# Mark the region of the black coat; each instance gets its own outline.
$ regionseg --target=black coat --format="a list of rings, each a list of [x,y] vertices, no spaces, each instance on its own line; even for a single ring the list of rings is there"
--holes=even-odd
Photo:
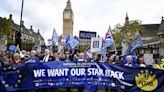
[[[49,55],[48,61],[54,61],[55,60],[53,56]],[[45,55],[40,59],[43,60],[44,60]]]

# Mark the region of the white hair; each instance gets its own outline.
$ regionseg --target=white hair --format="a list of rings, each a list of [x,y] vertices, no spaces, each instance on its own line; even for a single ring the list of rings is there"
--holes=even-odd
[[[132,55],[128,55],[127,57],[126,55],[126,60],[131,59],[132,59]]]
[[[31,53],[37,54],[36,50],[32,50]]]
[[[19,56],[20,58],[20,54],[19,53],[15,53],[14,56]]]
[[[50,50],[49,49],[45,49],[45,53],[46,51],[50,52]]]

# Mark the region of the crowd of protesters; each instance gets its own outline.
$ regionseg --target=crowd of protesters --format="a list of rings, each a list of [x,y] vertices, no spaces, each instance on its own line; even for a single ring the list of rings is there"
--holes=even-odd
[[[17,51],[13,52],[5,51],[4,53],[0,48],[0,67],[7,66],[9,66],[13,64],[25,64],[30,63],[47,62],[82,62],[93,62],[102,63],[102,58],[101,54],[91,53],[89,54],[85,52],[81,52],[69,51],[58,53],[57,52],[51,53],[53,52],[48,49],[45,49],[45,51],[41,53],[40,51],[40,53],[35,50],[29,51],[24,50],[20,51],[19,48]],[[143,56],[132,56],[134,55],[119,56],[114,54],[109,56],[107,56],[107,61],[106,59],[105,63],[110,64],[116,64],[123,65],[131,67],[152,67],[152,68],[164,70],[164,58],[156,58],[154,59],[154,63],[151,65],[147,65],[145,64]],[[83,92],[83,89],[85,88],[78,88],[78,92]],[[67,88],[67,91],[70,92],[70,88]],[[108,92],[108,89],[106,89],[106,92]]]
[[[101,63],[102,61],[102,59],[101,54],[92,53],[91,52],[89,56],[88,53],[84,52],[67,51],[59,53],[56,52],[52,53],[53,52],[48,49],[45,49],[45,51],[41,53],[42,52],[37,52],[36,50],[28,51],[24,50],[20,51],[19,48],[17,51],[13,52],[5,51],[4,53],[0,48],[0,66],[8,66],[14,64],[25,64],[30,63],[45,62],[52,61],[57,62],[61,61],[59,62],[96,62]],[[107,58],[106,63],[111,64],[119,64],[131,67],[152,67],[158,69],[164,69],[164,58],[156,58],[154,59],[154,63],[151,65],[147,65],[145,64],[143,56],[134,56],[132,55],[120,56],[113,54],[114,55],[107,56]]]
[[[76,52],[72,51],[72,52],[67,51],[59,53],[56,52],[52,53],[49,49],[45,49],[45,51],[41,53],[42,52],[37,52],[36,50],[28,51],[24,50],[20,51],[19,49],[15,52],[11,52],[7,51],[3,52],[0,48],[0,66],[8,66],[14,64],[25,64],[29,63],[46,62],[50,61],[59,62],[57,61],[66,62],[97,62],[101,63],[102,61],[102,59],[101,54],[91,53],[91,55],[89,55],[85,52]],[[127,66],[132,67],[152,67],[158,69],[164,69],[164,58],[156,58],[154,59],[154,63],[151,65],[147,65],[145,64],[143,56],[134,56],[132,55],[120,56],[113,54],[115,55],[107,56],[106,63],[111,64],[118,64]]]

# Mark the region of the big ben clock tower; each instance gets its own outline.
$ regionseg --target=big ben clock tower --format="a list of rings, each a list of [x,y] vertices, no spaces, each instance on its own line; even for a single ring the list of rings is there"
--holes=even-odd
[[[71,3],[70,0],[68,0],[67,3],[66,7],[63,12],[63,35],[62,35],[64,40],[65,38],[66,40],[66,38],[69,33],[72,39],[73,36],[73,24],[74,20],[72,19],[74,19],[73,12],[71,7]]]

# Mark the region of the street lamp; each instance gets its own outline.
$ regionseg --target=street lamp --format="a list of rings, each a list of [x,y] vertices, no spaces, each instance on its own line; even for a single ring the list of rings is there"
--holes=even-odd
[[[16,41],[16,46],[19,46],[20,50],[21,48],[21,38],[22,34],[21,34],[23,23],[22,21],[23,11],[24,0],[22,0],[21,10],[20,23],[19,29],[20,30],[16,31],[16,36],[14,37],[16,37],[15,41],[16,39],[15,43]]]

